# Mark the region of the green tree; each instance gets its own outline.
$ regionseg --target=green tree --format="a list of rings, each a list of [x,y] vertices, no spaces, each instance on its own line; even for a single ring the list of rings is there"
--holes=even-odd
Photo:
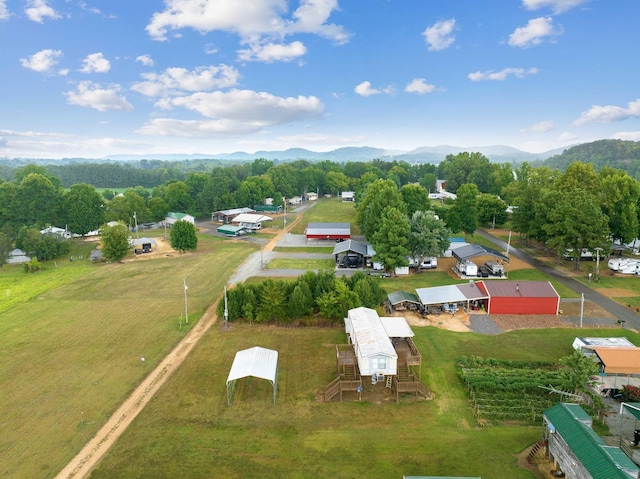
[[[405,184],[400,190],[403,200],[406,205],[406,211],[408,216],[410,217],[417,211],[426,211],[430,209],[430,202],[427,190],[421,186],[416,184]]]
[[[598,374],[599,370],[599,364],[591,357],[584,356],[581,352],[576,350],[571,355],[561,358],[559,361],[561,367],[560,371],[560,375],[566,387],[572,387],[576,393],[587,391],[588,384],[591,376]]]
[[[12,249],[12,243],[11,239],[4,233],[0,231],[0,270],[6,264],[9,258],[9,255]]]
[[[406,206],[398,189],[396,184],[392,181],[379,179],[371,183],[367,186],[361,199],[357,203],[357,221],[362,233],[366,238],[371,239],[379,227],[382,220],[382,213],[385,208],[390,207],[396,208],[401,213],[406,213]]]
[[[63,190],[55,186],[46,176],[36,173],[29,173],[20,183],[17,190],[15,206],[17,218],[20,224],[30,226],[42,227],[48,224],[55,224],[58,222]]]
[[[37,228],[29,228],[25,226],[19,230],[16,240],[16,247],[24,251],[28,255],[40,261],[45,261],[50,260],[60,255],[68,253],[70,248],[67,242],[58,238],[41,234]]]
[[[599,172],[600,185],[598,189],[603,213],[607,215],[612,239],[620,241],[622,244],[629,243],[638,236],[638,232],[640,225],[638,218],[639,211],[637,205],[640,198],[640,183],[623,171],[605,168]]]
[[[160,197],[153,196],[148,200],[149,218],[152,222],[159,222],[166,218],[166,216],[169,211],[169,209],[165,201]]]
[[[314,307],[313,295],[309,286],[305,281],[298,281],[292,292],[289,302],[289,306],[288,310],[292,318],[295,319],[307,317],[313,313],[313,305]]]
[[[344,173],[335,171],[329,171],[325,176],[324,184],[324,188],[328,191],[337,195],[341,192],[349,190],[349,179]]]
[[[327,319],[340,320],[344,318],[349,310],[358,307],[360,300],[357,294],[349,288],[342,278],[335,279],[334,289],[323,293],[316,301],[318,306],[320,315]]]
[[[129,252],[131,247],[129,241],[129,231],[127,226],[123,222],[119,222],[113,226],[103,225],[101,229],[101,237],[102,251],[104,258],[110,261],[121,261]]]
[[[260,322],[270,322],[283,320],[286,316],[286,296],[282,282],[271,279],[268,279],[262,283],[260,307],[256,315],[256,320]]]
[[[495,195],[486,193],[482,193],[477,197],[478,217],[478,223],[486,225],[503,225],[508,219],[508,214],[506,211],[508,205],[501,199]]]
[[[104,203],[101,196],[96,190],[94,186],[85,184],[76,184],[71,186],[69,192],[64,195],[64,211],[66,218],[66,223],[70,231],[76,234],[84,235],[91,231],[97,230],[104,221]]]
[[[382,211],[381,220],[378,228],[371,238],[371,243],[375,251],[374,260],[384,265],[385,269],[393,271],[397,267],[408,265],[408,257],[410,253],[408,248],[410,229],[409,222],[405,214],[396,208],[392,207],[387,207]]]
[[[556,194],[547,196],[547,208],[546,221],[542,228],[548,234],[547,244],[560,253],[570,248],[573,252],[575,271],[579,270],[580,251],[585,248],[591,250],[597,247],[602,247],[607,244],[609,235],[608,218],[604,215],[592,196],[580,188],[570,190],[554,192]]]
[[[177,180],[173,180],[166,184],[163,189],[164,193],[164,199],[170,211],[177,212],[188,212],[192,210],[195,202],[191,197],[189,193],[189,186],[185,183]]]
[[[447,155],[445,159],[438,165],[437,169],[438,177],[446,181],[446,190],[457,194],[458,188],[465,184],[472,183],[476,185],[481,192],[489,192],[493,184],[492,178],[495,168],[485,156],[478,152],[462,152],[456,155]]]
[[[176,250],[182,252],[196,250],[198,241],[195,227],[192,223],[183,220],[179,220],[172,225],[170,233],[170,245]]]
[[[457,197],[453,205],[450,209],[447,218],[447,225],[455,232],[462,231],[467,235],[472,235],[477,228],[478,220],[478,196],[480,193],[477,186],[471,183],[461,185],[458,189]]]
[[[416,211],[411,218],[410,223],[410,229],[408,246],[411,258],[414,260],[414,264],[421,264],[424,259],[430,257],[441,257],[449,246],[451,233],[443,221],[437,218],[434,212],[430,211]]]

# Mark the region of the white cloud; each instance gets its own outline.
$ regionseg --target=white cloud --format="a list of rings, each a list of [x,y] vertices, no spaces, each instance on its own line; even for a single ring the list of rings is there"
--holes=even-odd
[[[557,36],[560,32],[555,30],[553,26],[553,19],[550,17],[539,17],[529,21],[526,26],[517,28],[509,37],[508,45],[522,48],[540,44],[547,37]]]
[[[219,50],[217,46],[215,44],[211,43],[207,43],[204,47],[204,52],[209,55],[217,53]]]
[[[25,59],[25,58],[20,59],[20,62],[23,67],[34,71],[43,73],[52,72],[55,66],[58,62],[58,60],[63,54],[61,50],[44,49],[38,52]]]
[[[245,124],[264,126],[281,124],[318,117],[323,113],[324,107],[321,101],[313,96],[307,97],[303,96],[282,98],[265,92],[257,92],[250,90],[234,90],[227,92],[218,91],[212,92],[199,92],[191,95],[160,100],[156,105],[161,108],[168,109],[175,107],[181,107],[198,113],[205,117],[220,120],[237,121]]]
[[[578,140],[578,136],[570,132],[564,132],[558,137],[558,141],[562,143],[572,143],[577,141]]]
[[[580,5],[587,3],[590,0],[522,0],[523,5],[526,9],[531,10],[536,10],[545,7],[550,7],[555,14],[562,13]]]
[[[394,89],[391,85],[382,89],[372,88],[372,84],[368,81],[364,81],[356,86],[354,90],[357,94],[365,97],[373,95],[382,94],[380,93],[390,94],[394,93]]]
[[[573,123],[574,126],[582,126],[591,123],[608,123],[616,121],[621,121],[626,119],[640,116],[640,98],[634,101],[629,103],[626,108],[615,106],[602,106],[594,105],[588,110],[582,113],[579,119],[575,120]]]
[[[6,6],[6,0],[0,0],[0,20],[6,19],[9,18],[10,14]]]
[[[523,78],[529,75],[537,74],[539,69],[535,68],[524,69],[522,68],[509,68],[505,68],[499,71],[490,71],[470,73],[467,77],[473,81],[482,81],[487,80],[498,81],[502,81],[506,80],[508,76],[512,75],[518,78]]]
[[[45,18],[58,19],[62,17],[52,8],[47,4],[47,0],[28,0],[27,5],[25,12],[28,18],[32,21],[39,23],[43,23]]]
[[[288,44],[281,44],[271,43],[263,45],[251,45],[250,48],[238,51],[238,59],[242,61],[257,61],[269,63],[276,61],[288,62],[296,59],[306,54],[307,49],[302,42],[295,41]]]
[[[83,61],[83,65],[80,71],[84,73],[106,73],[110,70],[111,66],[110,62],[99,52],[87,55]]]
[[[339,44],[349,41],[349,35],[342,26],[326,23],[332,12],[338,8],[337,0],[300,0],[300,6],[287,18],[288,4],[286,0],[239,1],[231,0],[204,1],[200,0],[165,0],[166,7],[164,11],[154,13],[146,28],[150,36],[156,40],[166,40],[169,32],[189,28],[205,33],[217,30],[238,34],[244,44],[260,44],[269,43],[269,39],[280,39],[293,34],[314,34],[330,39]]]
[[[426,28],[422,34],[429,46],[427,50],[434,51],[438,51],[443,50],[451,46],[455,40],[455,36],[452,34],[455,27],[456,20],[452,18],[448,20],[440,21],[431,26]]]
[[[640,131],[631,131],[627,132],[617,132],[612,135],[612,138],[617,139],[629,141],[640,141]]]
[[[531,125],[526,129],[524,131],[532,132],[541,133],[547,132],[555,129],[555,123],[552,121],[547,120],[547,121],[538,122]]]
[[[145,66],[152,66],[154,65],[154,61],[150,55],[146,54],[136,57],[135,61],[141,63]]]
[[[416,78],[411,81],[405,88],[405,92],[410,93],[416,93],[420,94],[431,93],[436,90],[436,85],[426,83],[426,80],[422,78]]]
[[[184,68],[175,67],[166,69],[163,73],[145,73],[141,75],[145,80],[134,84],[131,89],[146,96],[155,96],[174,95],[183,92],[209,91],[214,89],[227,88],[237,85],[240,74],[235,68],[225,65],[218,66],[199,67],[191,71]]]
[[[133,106],[127,102],[126,97],[119,95],[120,87],[116,85],[108,88],[101,88],[99,85],[89,81],[83,81],[78,84],[76,91],[70,91],[65,93],[69,104],[92,108],[102,112],[113,110],[123,110],[128,111],[133,110]]]
[[[135,132],[146,135],[197,138],[223,138],[254,133],[259,132],[265,125],[259,123],[241,122],[230,120],[180,120],[168,118],[157,118],[151,120]]]

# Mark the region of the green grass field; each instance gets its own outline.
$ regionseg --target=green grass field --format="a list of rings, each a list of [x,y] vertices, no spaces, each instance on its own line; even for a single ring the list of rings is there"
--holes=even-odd
[[[331,259],[302,259],[280,258],[275,258],[267,263],[267,269],[285,269],[308,270],[328,270],[333,269],[335,265],[335,261]]]
[[[436,393],[433,401],[416,401],[410,398],[398,403],[337,402],[321,403],[314,401],[314,392],[328,383],[335,375],[335,344],[346,342],[343,330],[336,328],[284,328],[232,324],[229,331],[214,328],[113,448],[91,477],[95,479],[122,477],[151,478],[160,477],[183,478],[280,478],[335,477],[400,478],[404,475],[476,476],[497,479],[531,478],[530,473],[517,467],[513,456],[540,438],[540,426],[494,425],[479,427],[469,406],[455,366],[457,358],[467,355],[526,360],[556,360],[570,352],[576,330],[566,329],[520,331],[494,336],[482,336],[472,333],[455,333],[435,328],[414,327],[416,344],[423,355],[422,379]],[[271,385],[265,381],[249,378],[240,381],[230,407],[226,403],[225,382],[236,351],[258,345],[277,350],[279,354],[277,403],[272,405]],[[600,329],[581,331],[586,335],[601,336],[609,333]],[[624,331],[634,342],[640,340],[639,335]]]
[[[18,296],[22,299],[3,309],[0,324],[0,381],[3,399],[0,404],[0,478],[53,477],[77,452],[159,360],[163,358],[199,318],[208,306],[220,297],[227,277],[252,250],[241,244],[228,243],[204,236],[200,238],[198,252],[169,258],[92,266],[88,261],[58,262],[58,269],[51,261],[44,272],[29,275],[6,268],[0,274],[3,288],[9,296]],[[188,284],[189,325],[185,324],[183,278]],[[146,359],[144,367],[139,359],[143,354]]]
[[[307,224],[313,222],[350,223],[351,227],[351,235],[356,236],[360,234],[355,218],[356,211],[354,203],[338,201],[336,198],[324,198],[318,200],[314,206],[304,211],[302,219],[291,229],[291,233],[296,234],[304,234]]]

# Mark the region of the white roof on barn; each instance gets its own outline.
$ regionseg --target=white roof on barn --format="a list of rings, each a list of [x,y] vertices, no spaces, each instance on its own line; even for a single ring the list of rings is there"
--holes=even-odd
[[[247,213],[243,213],[236,216],[232,219],[232,222],[237,223],[250,223],[254,224],[273,220],[273,218],[265,215]]]
[[[274,403],[276,391],[278,363],[278,352],[276,351],[256,346],[252,348],[240,351],[236,353],[227,381],[227,398],[229,404],[231,399],[230,386],[236,380],[246,377],[251,376],[266,380],[272,383],[274,390]]]
[[[414,337],[414,333],[404,317],[380,317],[380,320],[389,338],[403,338]]]
[[[363,307],[353,309],[349,310],[347,319],[345,317],[345,324],[347,332],[351,337],[356,353],[359,358],[364,358],[377,356],[398,357],[390,340],[376,311],[372,309]]]

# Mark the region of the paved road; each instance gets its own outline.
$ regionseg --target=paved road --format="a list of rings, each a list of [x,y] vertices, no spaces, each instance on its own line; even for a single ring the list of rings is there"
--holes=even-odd
[[[619,304],[569,276],[556,269],[545,264],[539,260],[493,236],[489,233],[479,229],[476,233],[491,241],[500,248],[505,251],[509,248],[509,254],[529,263],[555,280],[565,285],[579,294],[583,293],[585,300],[591,301],[612,314],[619,320],[624,321],[624,327],[640,330],[640,316],[632,310]],[[584,318],[584,325],[589,325],[588,318]]]

